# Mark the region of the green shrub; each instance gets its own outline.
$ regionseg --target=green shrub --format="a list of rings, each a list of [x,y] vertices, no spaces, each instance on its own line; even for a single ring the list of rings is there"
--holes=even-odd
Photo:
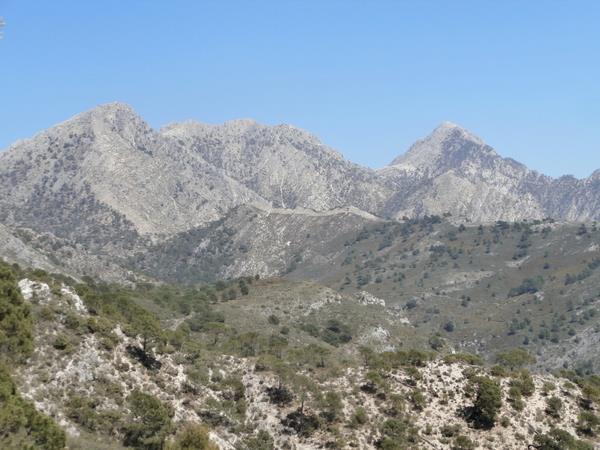
[[[550,416],[556,419],[560,418],[563,407],[563,403],[561,399],[557,397],[551,397],[546,400],[546,405],[545,412]]]
[[[15,385],[10,376],[7,368],[0,366],[0,448],[55,450],[64,449],[66,442],[66,436],[63,430],[58,427],[52,419],[37,411],[33,405],[22,398],[18,393]]]
[[[502,394],[500,386],[498,382],[488,377],[476,377],[473,381],[476,386],[476,398],[470,413],[470,418],[476,427],[487,429],[492,428],[495,424],[497,415],[502,405]]]
[[[330,319],[326,324],[321,336],[322,340],[334,346],[338,346],[351,341],[352,337],[349,326],[335,319]]]
[[[414,426],[406,419],[390,419],[381,424],[381,431],[382,437],[379,443],[379,447],[384,450],[406,450],[410,444],[416,444],[418,433]]]
[[[453,332],[455,329],[455,325],[453,321],[449,321],[444,324],[443,329],[448,332]]]
[[[218,450],[218,446],[210,441],[208,428],[204,425],[198,424],[189,424],[184,426],[182,430],[176,434],[174,441],[167,444],[164,450]]]
[[[473,450],[477,447],[476,446],[471,440],[471,439],[466,436],[462,435],[458,435],[454,440],[451,447],[451,450]]]
[[[543,285],[544,281],[542,277],[538,277],[534,278],[528,278],[524,280],[519,286],[510,290],[508,294],[509,297],[513,297],[525,294],[533,294],[539,291]]]
[[[544,396],[549,395],[549,393],[555,390],[556,390],[556,386],[554,383],[548,382],[544,382],[543,385],[542,389],[542,393]]]
[[[600,428],[600,417],[596,416],[593,412],[589,411],[582,411],[579,415],[577,425],[577,429],[578,433],[591,437],[596,436]]]
[[[339,393],[332,391],[328,391],[321,396],[319,403],[322,410],[321,415],[326,422],[332,423],[338,420],[343,413],[343,406],[342,399]]]
[[[14,274],[10,267],[4,263],[0,262],[0,361],[5,358],[18,362],[22,362],[26,357],[30,355],[33,349],[33,323],[30,312],[29,306],[25,303],[20,291]]]
[[[263,430],[259,430],[256,435],[245,439],[243,445],[243,450],[274,450],[274,442],[272,437],[267,431]]]
[[[534,445],[537,450],[592,450],[594,449],[593,445],[577,439],[567,432],[563,430],[554,428],[548,434],[537,434],[534,439]]]
[[[444,360],[447,364],[456,363],[465,363],[471,365],[475,365],[480,366],[484,364],[483,359],[479,356],[468,353],[457,353],[448,355],[444,356]]]
[[[152,395],[146,394],[138,390],[134,390],[127,398],[131,413],[130,422],[123,428],[124,440],[124,445],[146,450],[162,450],[166,438],[172,429],[171,419],[174,413],[173,409]]]
[[[367,423],[368,421],[368,416],[365,409],[362,407],[357,407],[352,416],[350,423],[350,427],[353,428],[357,428]]]
[[[529,371],[523,369],[519,374],[517,378],[513,379],[510,383],[510,387],[518,390],[523,396],[528,397],[532,395],[535,391],[535,385],[532,377]]]
[[[55,349],[60,350],[66,350],[70,347],[71,343],[69,337],[64,334],[60,334],[55,337],[55,338],[52,343],[52,345]]]
[[[508,401],[516,411],[522,411],[525,406],[520,388],[516,386],[511,386],[508,391]]]
[[[428,341],[429,345],[433,350],[437,351],[441,350],[444,346],[445,344],[444,339],[440,336],[436,334],[436,335],[431,336]]]
[[[491,375],[497,377],[502,378],[506,377],[510,375],[509,371],[503,366],[499,365],[495,365],[491,367],[490,372]]]
[[[415,410],[420,411],[424,409],[426,404],[426,400],[425,396],[422,391],[418,389],[415,389],[411,392],[410,396],[410,400]]]
[[[535,362],[535,358],[530,355],[528,351],[522,348],[516,348],[511,350],[500,353],[496,355],[496,359],[497,363],[514,370]]]
[[[440,430],[440,434],[444,437],[448,438],[457,436],[459,434],[460,430],[460,426],[455,424],[456,425],[445,424]]]

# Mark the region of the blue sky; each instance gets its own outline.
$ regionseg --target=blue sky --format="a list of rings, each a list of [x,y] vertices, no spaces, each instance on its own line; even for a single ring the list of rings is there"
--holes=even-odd
[[[505,156],[509,156],[549,175],[572,174],[585,177],[600,166],[600,1],[465,1],[459,0],[367,1],[339,0],[219,1],[148,0],[56,1],[0,0],[0,15],[7,21],[0,45],[0,149],[95,105],[116,100],[129,103],[154,127],[190,118],[214,124],[234,118],[252,118],[268,124],[289,123],[309,130],[353,161],[373,167],[383,166],[444,119],[459,123],[487,141]]]

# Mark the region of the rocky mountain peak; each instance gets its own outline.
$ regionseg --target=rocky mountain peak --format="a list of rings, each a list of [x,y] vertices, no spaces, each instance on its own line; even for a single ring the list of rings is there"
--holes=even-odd
[[[122,114],[137,115],[134,109],[128,104],[123,102],[116,101],[103,104],[99,105],[95,107],[88,111],[95,114],[112,115],[117,114]]]
[[[147,133],[151,131],[150,127],[147,124],[136,112],[132,107],[124,103],[118,102],[114,102],[101,105],[79,115],[70,120],[77,124],[90,126],[96,134],[113,133],[123,133],[130,134],[142,132]]]
[[[393,160],[391,165],[405,170],[425,172],[435,175],[459,167],[465,163],[476,162],[496,158],[500,158],[490,146],[486,145],[484,141],[464,128],[451,122],[443,122],[426,137],[413,144],[407,152]]]
[[[429,137],[436,137],[442,140],[450,139],[459,136],[466,140],[476,142],[480,144],[484,144],[483,140],[478,137],[466,129],[459,125],[455,123],[448,121],[442,121],[434,130]]]
[[[599,169],[595,171],[590,175],[589,180],[594,181],[600,181],[600,169]]]

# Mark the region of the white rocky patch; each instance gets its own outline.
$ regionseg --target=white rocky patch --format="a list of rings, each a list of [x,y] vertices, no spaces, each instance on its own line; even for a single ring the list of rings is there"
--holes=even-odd
[[[365,305],[373,305],[385,307],[386,305],[385,300],[375,296],[367,291],[362,291],[358,293],[357,292],[356,296],[360,304]]]
[[[521,267],[530,257],[530,255],[528,255],[521,259],[514,261],[509,261],[505,262],[505,263],[507,267],[516,268]]]
[[[399,323],[407,325],[410,325],[410,321],[407,317],[403,315],[403,310],[402,306],[398,305],[393,305],[395,306],[391,306],[388,310],[389,313],[394,316]]]
[[[440,287],[444,287],[445,291],[449,291],[466,288],[471,288],[480,280],[494,276],[494,271],[466,271],[464,272],[457,272],[448,274]]]
[[[596,243],[595,243],[591,245],[586,249],[586,252],[596,252],[600,250],[600,246]]]
[[[390,338],[391,336],[389,331],[382,326],[379,325],[370,329],[365,333],[359,337],[359,342],[364,345],[368,345],[372,346],[376,348],[380,351],[395,351],[395,346],[389,343]]]
[[[69,302],[71,307],[78,313],[83,314],[87,314],[88,310],[82,300],[76,292],[70,287],[63,284],[61,288],[61,293]]]
[[[323,294],[320,299],[310,304],[307,311],[304,315],[308,315],[313,312],[319,310],[327,305],[332,304],[337,304],[341,303],[342,299],[341,295],[330,290],[326,290]]]
[[[51,294],[50,287],[46,283],[38,282],[26,278],[18,281],[18,286],[24,299],[28,301],[36,301],[42,304],[48,303],[51,299]]]

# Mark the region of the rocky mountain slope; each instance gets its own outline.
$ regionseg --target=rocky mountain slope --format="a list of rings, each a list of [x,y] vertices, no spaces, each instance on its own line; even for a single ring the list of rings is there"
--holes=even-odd
[[[397,337],[413,348],[429,348],[429,338],[438,341],[449,348],[476,353],[488,357],[498,350],[523,345],[538,355],[537,368],[551,370],[567,367],[590,373],[600,370],[600,358],[596,349],[599,343],[600,231],[596,226],[542,222],[497,223],[493,226],[456,226],[437,217],[400,223],[381,219],[353,209],[323,212],[237,207],[220,221],[177,234],[127,258],[89,255],[80,245],[45,234],[40,235],[24,229],[12,230],[4,228],[2,256],[9,261],[67,274],[80,280],[89,275],[101,274],[105,280],[135,285],[159,280],[193,286],[199,283],[243,276],[282,277],[296,281],[312,280],[339,292],[384,305],[391,315],[382,323],[374,325],[374,333]],[[350,309],[337,312],[351,322],[365,317],[359,312]],[[396,328],[392,334],[390,325],[405,322],[411,326]],[[311,296],[299,288],[296,297]],[[382,349],[396,343],[381,342]]]
[[[600,185],[597,174],[581,181],[569,176],[555,179],[540,174],[511,159],[503,158],[478,137],[454,124],[446,122],[434,130],[432,134],[414,144],[405,154],[398,157],[387,167],[378,171],[384,177],[395,182],[398,187],[395,195],[388,203],[386,210],[389,214],[398,217],[405,215],[410,217],[420,214],[442,214],[449,211],[457,220],[475,222],[487,222],[495,220],[513,221],[551,217],[564,220],[581,221],[598,219]]]
[[[268,201],[274,207],[291,209],[298,208],[308,208],[320,211],[351,206],[373,213],[381,210],[386,199],[390,194],[389,187],[371,170],[349,162],[337,152],[323,145],[317,137],[297,128],[287,125],[269,127],[247,120],[228,122],[222,125],[212,126],[194,122],[175,124],[161,130],[161,134],[172,139],[192,153],[200,156]]]
[[[197,156],[190,157],[149,127],[127,106],[120,104],[109,104],[80,115],[28,140],[19,142],[0,155],[0,217],[3,223],[27,226],[38,231],[50,231],[60,237],[76,239],[104,249],[117,245],[128,247],[133,246],[138,235],[155,234],[167,234],[220,218],[224,212],[237,205],[261,201],[260,197]]]
[[[328,270],[333,257],[343,250],[345,240],[354,237],[366,224],[382,222],[379,218],[354,208],[342,208],[320,212],[302,209],[259,208],[252,206],[239,206],[219,221],[175,235],[171,238],[152,246],[129,260],[130,267],[158,278],[187,283],[193,280],[211,280],[249,275],[274,276],[293,271],[302,260],[304,266],[310,266],[315,279]]]

